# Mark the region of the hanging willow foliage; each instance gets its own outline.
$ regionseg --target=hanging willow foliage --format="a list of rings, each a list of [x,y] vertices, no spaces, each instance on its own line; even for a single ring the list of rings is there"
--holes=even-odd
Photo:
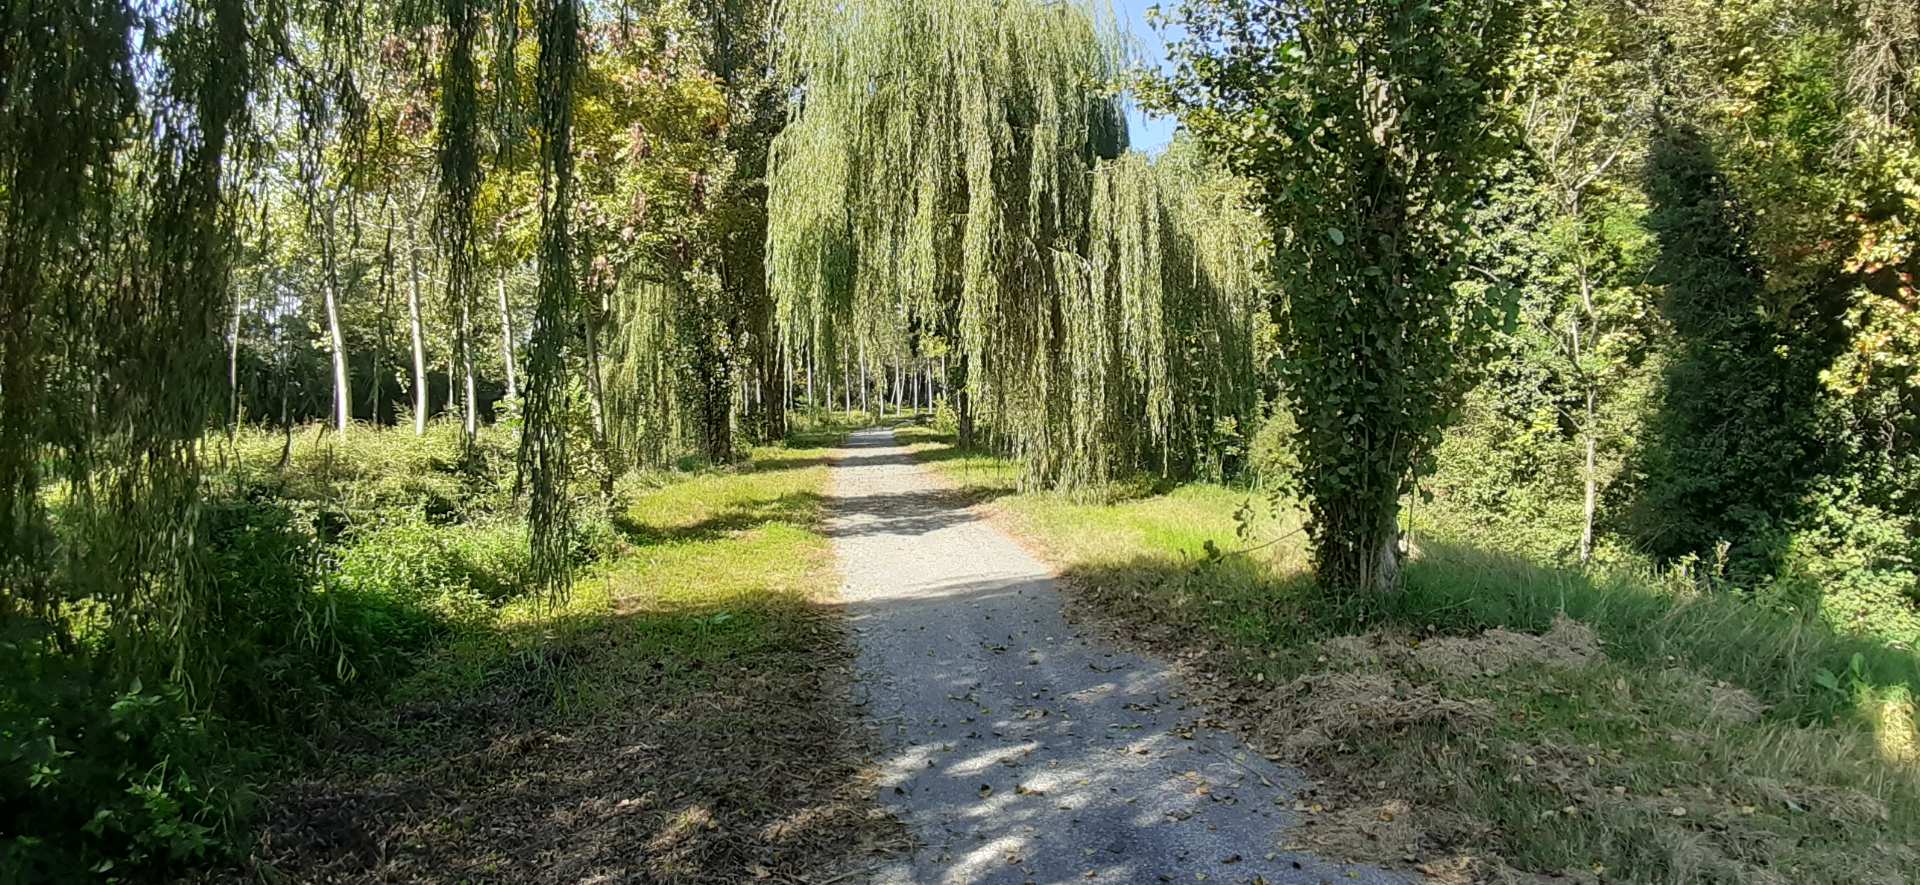
[[[1086,400],[1107,395],[1118,399],[1099,410],[1110,418],[1108,434],[1136,464],[1219,480],[1232,471],[1261,398],[1258,344],[1265,336],[1261,225],[1248,203],[1245,184],[1204,162],[1194,144],[1181,138],[1156,161],[1133,152],[1099,166],[1095,178],[1089,256],[1089,296],[1078,322],[1093,324],[1087,337],[1106,327],[1117,350],[1095,362],[1076,354],[1088,372],[1117,363],[1124,376],[1105,393],[1090,388],[1081,394],[1081,408],[1093,412]]]
[[[446,31],[440,75],[441,89],[437,137],[440,171],[439,225],[448,261],[446,295],[449,311],[455,318],[453,341],[454,357],[466,379],[463,447],[471,455],[476,429],[472,319],[478,283],[478,257],[474,233],[474,209],[481,183],[475,44],[482,21],[481,0],[441,0]]]
[[[747,315],[765,295],[727,272],[751,260],[758,250],[739,248],[753,222],[733,126],[752,117],[734,118],[726,85],[707,65],[706,51],[728,31],[731,12],[713,8],[714,18],[695,17],[686,5],[671,3],[629,11],[602,32],[608,49],[587,90],[622,124],[606,141],[614,162],[601,168],[582,199],[589,226],[602,230],[595,253],[606,293],[603,387],[608,448],[626,463],[661,464],[690,449],[720,464],[733,459],[735,377],[744,359]]]
[[[528,384],[519,459],[522,482],[528,492],[533,571],[539,584],[553,597],[564,593],[569,585],[570,520],[569,467],[566,420],[570,407],[567,352],[577,304],[574,245],[571,230],[574,190],[572,142],[573,91],[581,54],[577,0],[540,0],[536,11],[540,53],[537,77],[542,193],[539,291],[528,354]]]
[[[795,0],[781,12],[782,75],[801,99],[791,123],[775,142],[770,180],[769,275],[791,347],[811,350],[830,368],[858,350],[895,362],[935,335],[957,342],[969,397],[1025,465],[1028,485],[1097,486],[1156,447],[1165,466],[1176,429],[1193,436],[1193,423],[1249,413],[1254,374],[1241,373],[1233,389],[1198,392],[1176,388],[1177,349],[1231,338],[1230,353],[1248,349],[1254,250],[1236,239],[1258,229],[1228,211],[1194,208],[1176,192],[1199,179],[1193,162],[1179,181],[1135,156],[1119,161],[1125,133],[1110,88],[1122,61],[1110,14],[1080,3],[877,0]],[[1149,436],[1139,439],[1132,428],[1144,420]]]
[[[0,73],[0,187],[4,187],[4,216],[0,218],[0,540],[5,544],[0,573],[8,593],[0,593],[0,615],[14,608],[41,614],[57,603],[46,566],[54,545],[40,490],[43,455],[54,446],[68,459],[69,477],[78,476],[92,428],[85,408],[97,383],[90,370],[97,354],[90,332],[106,257],[88,246],[93,234],[113,229],[115,158],[131,136],[127,126],[137,103],[126,36],[132,25],[132,13],[118,0],[32,4],[7,17],[4,39],[5,70]]]
[[[267,66],[260,59],[277,42],[251,33],[258,12],[244,0],[207,0],[158,5],[72,1],[25,5],[6,18],[0,94],[0,188],[4,188],[0,357],[0,480],[4,480],[5,582],[0,615],[30,614],[58,633],[71,627],[57,612],[64,604],[91,600],[124,668],[160,665],[189,687],[212,676],[202,656],[205,617],[212,607],[198,558],[201,443],[220,395],[237,221],[228,165],[252,137],[248,101]],[[46,517],[40,464],[64,467],[66,527],[57,546]]]

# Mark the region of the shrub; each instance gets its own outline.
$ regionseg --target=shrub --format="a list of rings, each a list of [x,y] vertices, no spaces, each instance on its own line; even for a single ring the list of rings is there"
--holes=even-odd
[[[0,767],[0,881],[46,881],[79,877],[81,871],[118,876],[154,876],[222,853],[251,797],[223,742],[217,722],[193,714],[179,686],[153,691],[136,678],[123,682],[107,675],[106,662],[84,651],[59,647],[43,624],[17,618],[0,627]]]

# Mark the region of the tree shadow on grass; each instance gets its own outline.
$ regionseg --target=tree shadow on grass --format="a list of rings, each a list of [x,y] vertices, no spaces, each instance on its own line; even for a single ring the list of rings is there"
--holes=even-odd
[[[755,472],[773,472],[804,469],[827,466],[833,463],[832,458],[824,454],[816,455],[785,454],[780,456],[770,457],[758,457],[742,467]]]
[[[834,876],[899,843],[899,825],[872,807],[847,687],[845,635],[832,608],[796,598],[768,596],[720,612],[692,607],[652,607],[626,614],[567,615],[501,633],[484,650],[442,674],[414,700],[373,717],[326,765],[322,776],[290,784],[276,796],[253,859],[254,873],[270,870],[297,881],[736,882],[776,876],[786,880]]]

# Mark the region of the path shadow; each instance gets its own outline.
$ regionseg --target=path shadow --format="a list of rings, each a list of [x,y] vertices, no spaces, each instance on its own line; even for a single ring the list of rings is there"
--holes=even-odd
[[[941,487],[911,491],[840,496],[830,498],[830,512],[837,517],[825,528],[825,534],[835,539],[874,535],[922,536],[937,530],[980,520],[969,508],[1008,493],[986,490]]]
[[[848,654],[836,607],[793,600],[771,600],[721,621],[704,612],[677,609],[551,619],[501,633],[499,644],[458,669],[471,669],[472,687],[448,685],[369,717],[314,775],[291,782],[271,794],[265,823],[245,869],[232,872],[235,881],[575,883],[580,881],[734,883],[768,878],[808,881],[840,877],[901,840],[898,825],[874,812],[843,672],[833,665]]]
[[[657,525],[640,520],[627,513],[618,513],[613,518],[613,524],[635,544],[684,543],[718,539],[772,523],[806,524],[827,498],[814,492],[789,492],[774,498],[733,505],[696,522],[684,525]]]

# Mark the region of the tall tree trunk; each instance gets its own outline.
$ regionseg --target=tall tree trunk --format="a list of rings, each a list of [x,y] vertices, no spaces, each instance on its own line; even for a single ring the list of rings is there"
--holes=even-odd
[[[1582,564],[1589,562],[1592,553],[1597,505],[1597,468],[1596,464],[1597,436],[1594,426],[1596,418],[1595,391],[1589,386],[1585,398],[1584,459],[1584,486],[1583,525],[1579,553]]]
[[[460,369],[464,382],[464,427],[466,438],[470,441],[477,436],[478,411],[475,363],[472,351],[472,321],[470,305],[462,300],[460,321],[463,331],[458,345]]]
[[[382,250],[381,297],[380,324],[374,339],[370,392],[370,418],[376,426],[384,427],[382,416],[385,346],[391,330],[394,263],[393,248],[394,213],[390,200],[387,204],[388,214]]]
[[[762,337],[760,358],[756,362],[758,390],[756,394],[764,423],[763,430],[767,442],[774,442],[785,438],[787,433],[786,418],[786,405],[782,375],[783,362],[777,337],[769,327]]]
[[[1584,413],[1581,429],[1584,451],[1583,476],[1583,516],[1579,560],[1584,566],[1591,558],[1597,502],[1597,380],[1588,374],[1582,363],[1584,345],[1582,319],[1597,324],[1587,257],[1582,238],[1576,253],[1576,272],[1581,302],[1569,320],[1569,354],[1574,373],[1584,386]],[[1578,232],[1581,223],[1581,203],[1577,191],[1569,205]],[[1589,327],[1586,337],[1591,337],[1593,333]]]
[[[332,366],[335,412],[334,419],[335,429],[342,433],[346,432],[350,419],[350,393],[344,337],[339,318],[337,286],[330,268],[323,284],[323,296],[332,352]]]
[[[861,405],[862,411],[871,415],[871,410],[869,397],[870,387],[868,367],[864,341],[860,344],[859,357]]]
[[[458,414],[460,399],[458,388],[460,373],[457,369],[457,355],[458,345],[455,339],[450,338],[446,362],[446,394],[444,410],[450,419]]]
[[[230,335],[228,360],[229,404],[228,412],[227,435],[230,442],[234,439],[240,419],[240,394],[238,386],[238,361],[241,321],[244,299],[236,295],[230,328]]]
[[[591,423],[595,446],[604,455],[607,450],[607,438],[604,395],[602,380],[601,357],[599,343],[597,311],[590,305],[583,313],[587,355],[587,387]]]
[[[286,335],[283,327],[277,331],[278,344],[276,361],[278,370],[280,400],[279,417],[283,438],[283,444],[277,467],[284,472],[290,463],[293,432],[292,427],[290,404],[290,390]]]
[[[596,305],[586,298],[582,315],[586,352],[585,369],[592,444],[600,467],[600,485],[603,498],[610,500],[614,489],[615,476],[629,460],[623,459],[617,464],[608,439],[599,335],[599,312],[604,309],[606,296],[603,291],[600,295],[601,303]]]
[[[370,420],[377,426],[384,427],[382,412],[384,364],[384,347],[390,330],[391,310],[391,291],[383,285],[382,290],[381,322],[374,339],[370,386]]]
[[[514,336],[511,312],[507,294],[506,271],[501,269],[497,285],[502,338],[502,352],[505,375],[506,395],[510,401],[519,398],[516,368],[514,356]]]
[[[416,435],[424,435],[428,416],[430,395],[428,387],[427,360],[420,294],[420,273],[414,223],[410,216],[408,227],[408,246],[410,277],[410,287],[408,301],[413,363],[414,426]]]
[[[957,433],[959,445],[963,449],[972,449],[976,441],[975,427],[968,378],[969,362],[964,353],[955,368],[956,376],[950,382],[950,390],[953,396],[957,423]]]
[[[1584,384],[1584,413],[1581,430],[1584,450],[1583,477],[1583,516],[1579,555],[1581,564],[1589,562],[1592,550],[1597,503],[1597,402],[1596,379],[1589,377],[1581,366],[1583,344],[1580,320],[1583,315],[1591,320],[1594,315],[1590,280],[1585,254],[1582,248],[1577,265],[1578,279],[1582,303],[1570,321],[1570,352],[1576,375]]]

